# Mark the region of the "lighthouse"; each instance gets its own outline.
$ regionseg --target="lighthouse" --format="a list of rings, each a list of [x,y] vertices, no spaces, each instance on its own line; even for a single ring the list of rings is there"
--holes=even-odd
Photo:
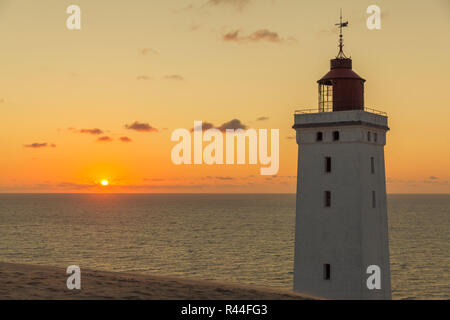
[[[330,299],[391,299],[391,294],[384,150],[388,128],[388,118],[385,113],[364,107],[364,88],[365,80],[352,70],[352,59],[344,55],[342,30],[349,22],[343,22],[341,15],[338,55],[330,61],[330,70],[318,81],[318,108],[313,110],[298,110],[294,116],[294,126],[298,148],[298,165],[294,270],[294,291]]]

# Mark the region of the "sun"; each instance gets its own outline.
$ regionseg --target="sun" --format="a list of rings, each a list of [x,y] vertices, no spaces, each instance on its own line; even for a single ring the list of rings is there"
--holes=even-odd
[[[102,180],[101,183],[102,186],[108,186],[109,185],[109,181],[107,180]]]

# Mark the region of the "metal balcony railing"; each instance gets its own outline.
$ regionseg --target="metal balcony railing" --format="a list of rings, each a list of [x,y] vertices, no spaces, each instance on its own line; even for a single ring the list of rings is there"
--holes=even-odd
[[[295,114],[307,114],[318,113],[329,112],[333,112],[333,110],[331,106],[330,107],[320,108],[322,109],[317,108],[305,109],[295,110]],[[359,109],[370,113],[386,116],[387,116],[387,113],[382,111],[377,110],[372,108],[364,107],[364,109]]]

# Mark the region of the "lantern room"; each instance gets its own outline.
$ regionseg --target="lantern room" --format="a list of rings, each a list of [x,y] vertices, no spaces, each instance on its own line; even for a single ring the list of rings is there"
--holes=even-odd
[[[319,97],[319,112],[343,111],[348,110],[364,110],[364,84],[365,80],[355,73],[352,69],[352,60],[349,58],[335,58],[330,61],[330,71],[318,81]]]
[[[336,24],[340,28],[339,43],[339,52],[335,59],[330,60],[330,71],[318,81],[318,98],[319,112],[343,111],[350,110],[364,110],[364,84],[365,80],[356,74],[352,69],[352,60],[344,55],[343,46],[344,48],[342,29],[348,26],[348,21],[343,22],[341,13],[340,23]]]

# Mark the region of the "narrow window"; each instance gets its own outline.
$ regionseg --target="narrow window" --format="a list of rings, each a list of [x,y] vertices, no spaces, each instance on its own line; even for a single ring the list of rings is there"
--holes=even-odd
[[[339,139],[339,131],[334,131],[333,134],[333,141],[338,141]]]
[[[331,268],[330,264],[324,264],[323,267],[323,274],[324,280],[330,280],[331,278]]]
[[[374,191],[372,191],[372,208],[376,208],[376,192]]]
[[[325,191],[324,194],[324,203],[325,207],[331,207],[331,191]]]
[[[374,133],[374,142],[377,142],[377,133]]]
[[[371,139],[371,132],[367,132],[367,139],[370,143]]]
[[[329,173],[330,171],[331,173],[331,157],[325,157],[325,172]]]
[[[374,174],[375,172],[375,166],[374,157],[372,157],[370,158],[371,164],[371,174]]]
[[[323,139],[323,132],[317,132],[316,139],[316,141],[322,141]]]

